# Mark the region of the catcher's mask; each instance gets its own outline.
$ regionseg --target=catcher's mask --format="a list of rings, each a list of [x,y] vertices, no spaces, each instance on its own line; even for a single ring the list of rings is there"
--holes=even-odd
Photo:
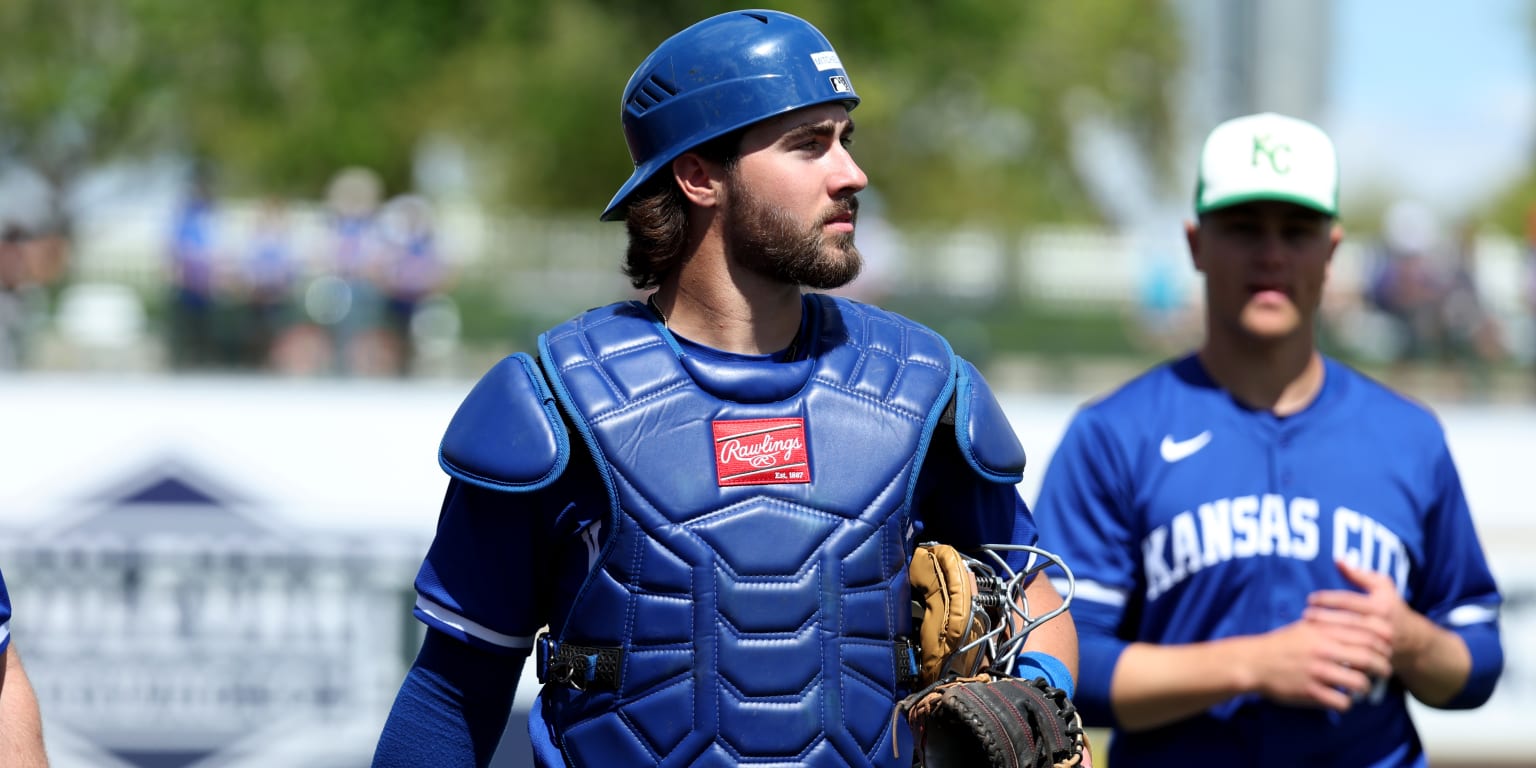
[[[841,102],[851,111],[860,101],[839,58],[826,36],[809,23],[790,14],[767,10],[744,10],[717,15],[694,24],[661,43],[636,69],[623,92],[620,120],[635,170],[600,215],[604,222],[622,218],[630,197],[641,185],[683,153],[708,141],[777,115],[817,104]]]

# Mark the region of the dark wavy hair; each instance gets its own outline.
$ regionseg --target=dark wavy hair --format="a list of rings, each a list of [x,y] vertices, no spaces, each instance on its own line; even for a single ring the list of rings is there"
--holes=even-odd
[[[629,238],[623,271],[637,290],[656,288],[681,263],[689,237],[688,226],[689,203],[672,177],[669,164],[636,190],[626,209],[625,222]],[[711,140],[689,150],[707,160],[722,164],[728,174],[734,174],[740,157],[740,143],[744,131],[736,131]]]

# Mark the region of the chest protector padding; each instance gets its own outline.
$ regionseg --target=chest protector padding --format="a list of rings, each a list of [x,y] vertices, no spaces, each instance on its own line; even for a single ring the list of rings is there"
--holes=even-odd
[[[923,327],[874,307],[820,295],[807,300],[813,332],[805,361],[778,365],[750,364],[750,376],[724,369],[719,361],[688,361],[645,308],[634,302],[594,310],[548,332],[540,341],[543,363],[558,396],[603,472],[615,508],[601,557],[571,606],[555,607],[567,620],[553,632],[561,643],[623,648],[621,682],[616,692],[546,686],[542,707],[569,762],[581,766],[690,765],[901,765],[911,758],[892,755],[891,710],[899,696],[892,640],[910,632],[905,543],[914,478],[935,425],[954,388],[956,361],[945,340]],[[715,421],[802,418],[810,482],[722,487],[718,478]]]

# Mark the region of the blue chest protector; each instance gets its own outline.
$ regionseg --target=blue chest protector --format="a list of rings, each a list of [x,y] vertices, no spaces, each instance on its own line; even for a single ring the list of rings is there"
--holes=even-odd
[[[741,365],[687,354],[641,304],[630,302],[593,310],[545,333],[539,343],[547,406],[556,401],[599,468],[612,506],[601,550],[572,605],[555,609],[564,619],[541,644],[542,714],[570,765],[910,765],[909,739],[893,750],[892,707],[911,688],[901,640],[912,632],[907,580],[913,495],[918,470],[946,406],[957,403],[957,435],[968,464],[986,482],[1017,483],[1023,466],[1023,451],[981,378],[935,333],[899,316],[848,300],[807,296],[811,332],[805,359],[776,365]],[[451,428],[444,446],[444,467],[472,482],[515,490],[539,487],[569,454],[558,439],[539,444],[550,464],[519,460],[520,484],[489,480],[509,471],[472,464],[479,451]]]

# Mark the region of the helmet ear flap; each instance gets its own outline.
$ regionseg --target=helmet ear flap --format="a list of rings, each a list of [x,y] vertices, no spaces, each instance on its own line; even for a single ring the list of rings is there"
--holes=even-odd
[[[604,221],[619,219],[636,191],[684,152],[776,115],[817,104],[843,102],[851,110],[859,101],[840,59],[823,33],[801,18],[775,11],[747,11],[722,14],[699,22],[667,39],[641,63],[629,80],[621,101],[621,123],[635,170],[601,214]]]

